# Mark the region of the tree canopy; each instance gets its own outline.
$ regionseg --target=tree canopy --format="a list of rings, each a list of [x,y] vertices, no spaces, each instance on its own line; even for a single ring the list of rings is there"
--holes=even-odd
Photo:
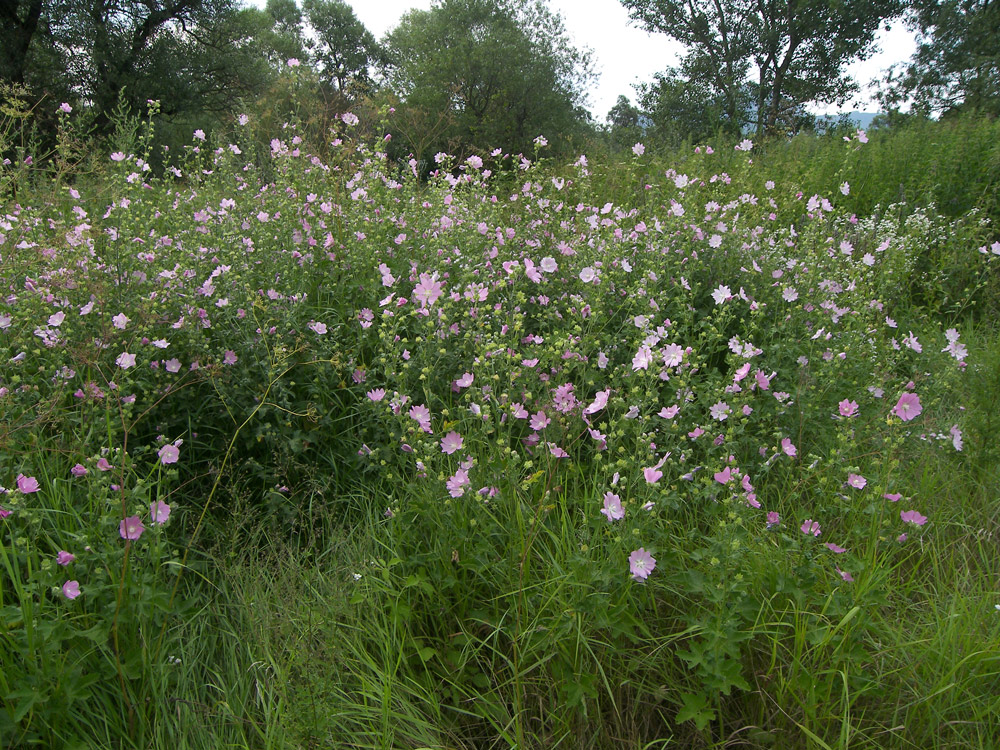
[[[926,0],[912,0],[908,24],[918,35],[918,47],[911,61],[890,75],[882,99],[885,106],[894,107],[911,98],[916,108],[927,113],[945,113],[964,108],[1000,115],[1000,3],[995,0],[946,0],[941,2]]]
[[[688,47],[679,70],[667,73],[667,80],[678,77],[706,85],[722,104],[725,121],[741,128],[753,123],[759,133],[784,129],[799,116],[803,104],[843,102],[858,86],[844,73],[847,63],[869,56],[874,50],[875,37],[882,21],[896,17],[904,8],[904,0],[860,0],[851,3],[838,0],[620,0],[632,18],[649,31],[664,33]]]
[[[356,16],[352,8],[342,0],[304,0],[305,15],[314,37],[310,47],[314,61],[321,70],[325,79],[335,86],[339,92],[344,92],[352,80],[362,84],[370,84],[370,69],[381,61],[383,54],[373,35]]]
[[[525,0],[439,0],[427,11],[411,10],[385,41],[388,55],[387,83],[401,98],[403,108],[423,112],[425,120],[444,123],[438,145],[455,150],[500,147],[513,151],[528,151],[534,137],[543,134],[551,138],[573,134],[584,117],[584,89],[590,78],[589,55],[569,44],[560,18],[540,2]]]

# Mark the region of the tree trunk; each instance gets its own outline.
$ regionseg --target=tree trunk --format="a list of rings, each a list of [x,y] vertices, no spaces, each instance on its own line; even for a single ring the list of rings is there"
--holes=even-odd
[[[43,0],[30,0],[25,4],[16,0],[0,0],[0,37],[3,41],[0,45],[0,79],[17,84],[23,84],[27,56],[31,40],[37,30],[42,8]],[[18,11],[22,6],[26,9],[23,20]]]

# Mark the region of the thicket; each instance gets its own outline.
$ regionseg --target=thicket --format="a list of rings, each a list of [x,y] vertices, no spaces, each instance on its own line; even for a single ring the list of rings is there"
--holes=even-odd
[[[5,417],[0,433],[1,738],[7,747],[609,747],[614,746],[989,747],[999,733],[996,471],[1000,382],[994,121],[971,118],[831,139],[693,144],[667,157],[635,147],[626,160],[595,153],[549,157],[541,137],[530,154],[441,155],[426,181],[414,164],[387,154],[394,114],[387,107],[315,123],[248,112],[228,129],[193,133],[182,149],[158,150],[156,106],[143,122],[121,116],[105,148],[88,148],[64,112],[53,159],[4,164],[0,256],[0,399]]]

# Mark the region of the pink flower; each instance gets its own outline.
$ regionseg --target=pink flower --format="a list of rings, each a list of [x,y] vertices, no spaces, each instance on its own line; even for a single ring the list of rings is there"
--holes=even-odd
[[[69,471],[75,477],[79,477],[84,476],[89,472],[82,464],[78,463]]]
[[[770,529],[775,527],[780,524],[780,516],[776,511],[771,511],[767,513],[766,520],[767,528]]]
[[[171,513],[171,509],[170,505],[163,501],[157,501],[150,504],[151,524],[164,524],[169,518]]]
[[[851,417],[856,416],[858,408],[857,402],[846,399],[839,402],[839,412],[842,417]]]
[[[620,497],[616,494],[609,491],[604,494],[604,506],[601,512],[607,517],[609,522],[619,520],[624,517],[624,510],[621,504]]]
[[[411,418],[418,422],[419,428],[427,434],[432,434],[429,409],[424,405],[416,405],[410,408],[408,413]]]
[[[720,305],[732,298],[732,293],[730,287],[721,284],[712,294],[712,296],[717,305]]]
[[[800,528],[803,533],[807,535],[811,535],[817,538],[821,533],[821,529],[819,523],[810,519],[807,519]]]
[[[162,464],[172,464],[177,462],[179,458],[179,448],[173,444],[167,444],[159,448],[158,455]]]
[[[112,320],[114,327],[120,330],[124,330],[130,320],[124,313],[120,313],[113,317]]]
[[[714,477],[715,481],[723,485],[728,484],[731,480],[731,467],[726,467],[723,471],[714,473]]]
[[[35,477],[27,477],[22,474],[18,474],[16,482],[18,490],[23,494],[31,494],[39,491],[40,487],[39,483]]]
[[[128,369],[136,365],[136,355],[126,352],[122,352],[116,360],[116,364],[123,369]]]
[[[730,406],[725,402],[719,401],[710,408],[710,414],[712,418],[718,421],[722,421],[726,420],[731,412]]]
[[[905,422],[912,420],[922,412],[922,407],[919,398],[916,393],[904,392],[900,397],[896,404],[890,412]]]
[[[446,454],[450,455],[463,448],[464,441],[463,438],[458,432],[451,431],[441,439],[440,443],[442,452]]]
[[[899,493],[884,493],[883,498],[888,500],[892,502],[898,502],[903,496]]]
[[[237,363],[238,359],[236,353],[232,350],[226,350],[224,354],[223,363],[227,365],[233,365]]]
[[[69,552],[64,550],[60,550],[57,555],[56,563],[62,566],[66,566],[74,560],[75,560],[75,556]]]
[[[373,402],[380,402],[385,397],[386,393],[385,389],[381,388],[377,388],[370,391],[366,394],[369,399]]]
[[[131,516],[124,519],[120,522],[119,530],[121,538],[128,540],[137,540],[146,529],[138,516]]]
[[[460,378],[455,381],[456,385],[461,388],[466,388],[472,385],[474,381],[474,374],[466,372]]]
[[[419,282],[414,288],[413,293],[413,297],[420,303],[421,307],[430,307],[438,300],[443,293],[443,284],[436,279],[436,274],[433,276],[424,273],[419,276]]]
[[[176,358],[172,358],[172,359],[165,361],[164,365],[167,372],[172,373],[176,373],[180,371],[181,366],[181,362]]]
[[[637,142],[632,148],[633,153],[637,156],[642,156],[645,151],[645,146],[641,142]]]
[[[645,580],[655,568],[656,560],[643,548],[639,548],[631,553],[629,560],[630,571],[634,580]]]
[[[953,446],[956,451],[962,451],[964,446],[962,433],[956,424],[950,428],[950,434],[952,438],[952,442]]]
[[[850,486],[856,489],[863,489],[867,484],[866,478],[860,475],[851,473],[848,478],[847,483]]]
[[[644,478],[648,484],[655,484],[664,475],[657,467],[647,467],[643,469]]]
[[[839,567],[836,567],[837,572],[841,577],[843,581],[848,582],[854,582],[853,576],[849,572],[839,569]]]
[[[114,467],[110,463],[104,456],[98,459],[96,466],[99,470],[105,472],[110,470]]]
[[[66,102],[63,102],[58,109],[62,112],[68,114],[72,112],[72,106]]]
[[[841,554],[847,551],[846,549],[839,546],[833,543],[825,543],[826,547],[836,554]]]
[[[632,362],[632,370],[637,371],[641,369],[647,370],[652,361],[652,353],[649,346],[642,346],[634,356]]]
[[[922,526],[927,522],[928,518],[922,515],[918,512],[914,510],[908,511],[901,511],[900,515],[902,522],[912,523],[918,526]]]
[[[446,487],[453,498],[461,497],[465,493],[465,488],[471,484],[467,470],[459,468],[453,476],[448,479],[446,483]]]
[[[606,406],[610,393],[610,389],[598,392],[595,396],[595,400],[583,410],[583,414],[593,414],[598,412]]]
[[[530,418],[529,426],[536,431],[540,431],[546,428],[551,423],[551,419],[547,417],[544,411],[540,410]]]
[[[312,321],[306,326],[319,335],[324,335],[328,332],[328,328],[326,324],[321,322]]]
[[[797,449],[795,445],[791,442],[789,438],[784,438],[781,442],[781,448],[784,453],[790,457],[795,457],[797,454]]]
[[[78,597],[81,593],[78,581],[76,580],[67,580],[62,587],[62,592],[65,597],[72,600]]]

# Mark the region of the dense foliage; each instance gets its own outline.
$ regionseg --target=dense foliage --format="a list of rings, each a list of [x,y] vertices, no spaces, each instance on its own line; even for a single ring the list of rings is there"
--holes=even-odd
[[[783,173],[797,153],[742,142],[686,149],[665,165],[636,144],[627,162],[550,159],[540,138],[532,155],[441,156],[429,182],[388,160],[380,134],[394,125],[344,114],[326,144],[310,143],[293,120],[258,151],[255,114],[239,117],[234,132],[215,141],[201,130],[153,176],[149,122],[106,161],[96,182],[56,172],[33,193],[30,173],[0,222],[0,397],[5,418],[0,437],[1,736],[5,746],[122,746],[605,747],[681,741],[685,746],[717,746],[738,732],[749,745],[978,746],[997,734],[995,554],[996,426],[1000,353],[995,327],[1000,239],[977,214],[949,221],[932,206],[885,202],[860,210],[881,175],[866,153],[891,146],[862,132],[814,143],[813,172]],[[985,143],[995,124],[976,123]]]
[[[911,3],[910,26],[919,33],[919,44],[913,59],[889,77],[883,96],[885,104],[895,107],[912,98],[917,107],[927,112],[948,113],[962,108],[1000,115],[1000,4],[989,1],[948,0],[944,2],[916,0]]]

